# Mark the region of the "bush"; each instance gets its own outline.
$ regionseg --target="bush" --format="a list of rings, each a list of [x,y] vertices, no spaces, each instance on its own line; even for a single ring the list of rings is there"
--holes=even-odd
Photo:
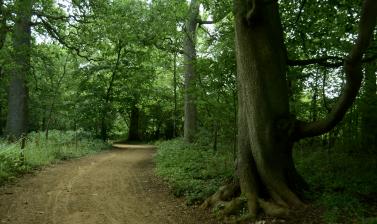
[[[234,163],[232,158],[232,154],[224,150],[219,150],[218,152],[214,152],[211,148],[196,144],[190,145],[184,143],[182,139],[177,139],[173,140],[158,143],[158,150],[156,158],[156,173],[169,183],[172,188],[173,192],[176,196],[185,196],[189,204],[197,203],[202,201],[217,191],[222,184],[232,177],[234,170]]]
[[[44,132],[34,132],[29,134],[26,141],[26,147],[22,151],[20,148],[20,142],[8,143],[4,140],[0,140],[0,184],[2,184],[6,181],[13,179],[19,175],[32,170],[40,166],[46,165],[61,160],[65,160],[80,157],[84,155],[95,153],[103,149],[110,148],[107,144],[102,141],[91,138],[89,134],[82,132],[66,131],[66,132],[51,130],[47,141]]]

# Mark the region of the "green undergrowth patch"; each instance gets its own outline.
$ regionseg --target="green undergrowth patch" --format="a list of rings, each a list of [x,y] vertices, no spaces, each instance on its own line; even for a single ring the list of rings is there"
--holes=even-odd
[[[31,171],[41,166],[50,164],[58,161],[71,159],[98,152],[104,149],[108,149],[109,145],[100,140],[95,139],[90,136],[90,134],[84,132],[64,131],[57,131],[51,130],[47,141],[44,132],[34,133],[29,134],[26,139],[26,147],[22,150],[20,146],[22,141],[20,141],[13,143],[9,143],[4,140],[0,140],[0,185],[7,181],[14,179],[20,175]]]
[[[340,147],[328,149],[320,148],[298,148],[294,149],[294,158],[296,166],[311,188],[307,196],[313,203],[324,211],[323,217],[317,217],[330,224],[336,223],[377,224],[377,156],[373,154],[367,154],[363,152],[350,152]],[[195,144],[185,144],[181,138],[169,141],[158,143],[158,152],[155,159],[157,174],[166,180],[171,185],[173,192],[176,196],[185,196],[190,204],[202,201],[212,194],[222,185],[233,176],[234,166],[232,150],[223,148],[215,153],[211,147]]]
[[[362,153],[348,152],[341,148],[325,149],[314,149],[296,150],[294,155],[297,168],[308,182],[312,188],[312,192],[308,196],[312,198],[317,205],[323,207],[325,211],[323,219],[328,223],[348,223],[377,224],[377,159],[376,155]]]
[[[203,201],[212,194],[216,192],[221,185],[232,177],[234,170],[234,166],[233,157],[229,150],[221,149],[215,152],[208,146],[203,146],[199,144],[185,144],[182,139],[174,139],[176,140],[165,141],[157,144],[158,148],[157,154],[155,158],[156,164],[156,173],[169,183],[172,188],[173,194],[179,197],[184,195],[187,200],[188,204],[198,203]]]

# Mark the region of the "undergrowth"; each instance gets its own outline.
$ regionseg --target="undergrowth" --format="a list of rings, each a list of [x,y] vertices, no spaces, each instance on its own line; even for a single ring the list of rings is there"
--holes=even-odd
[[[36,168],[61,160],[66,160],[80,157],[89,154],[95,153],[101,150],[110,147],[102,141],[94,139],[88,134],[84,132],[64,131],[66,132],[58,131],[50,131],[48,140],[46,140],[44,132],[34,133],[29,134],[26,139],[26,147],[21,151],[21,141],[10,143],[4,140],[0,140],[0,185],[7,181],[11,180],[24,173],[29,172]]]
[[[226,181],[232,177],[234,168],[234,164],[231,153],[229,153],[225,150],[219,150],[215,153],[211,147],[194,144],[191,145],[184,143],[182,139],[176,139],[156,144],[159,148],[155,158],[156,162],[156,168],[157,174],[167,181],[171,185],[174,195],[179,196],[185,196],[187,200],[188,204],[200,203],[212,194],[216,192],[219,187]]]
[[[317,217],[327,223],[338,223],[377,224],[377,155],[361,153],[348,152],[342,148],[322,149],[297,148],[294,152],[294,159],[297,168],[310,185],[312,191],[307,195],[314,205],[324,210],[323,217]],[[209,147],[198,145],[191,145],[183,143],[182,138],[157,144],[159,148],[156,158],[156,164],[157,174],[164,178],[172,187],[174,194],[178,196],[185,196],[189,203],[201,202],[213,193],[233,175],[234,170],[232,150],[223,149],[215,152]]]
[[[377,160],[376,155],[359,152],[348,152],[344,148],[338,147],[328,149],[310,149],[296,150],[294,155],[297,168],[307,181],[312,188],[312,192],[307,196],[311,197],[315,204],[324,208],[323,220],[327,223],[348,223],[377,224]]]

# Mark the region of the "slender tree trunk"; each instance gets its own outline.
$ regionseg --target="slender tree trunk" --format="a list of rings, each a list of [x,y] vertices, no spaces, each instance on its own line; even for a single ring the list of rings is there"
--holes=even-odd
[[[237,91],[233,91],[233,106],[234,120],[233,129],[234,131],[233,136],[233,143],[234,141],[233,148],[233,158],[236,159],[237,155],[237,144],[238,128],[237,130],[239,116],[238,113],[239,113],[238,108],[239,107],[237,98],[238,96]]]
[[[377,117],[376,113],[377,109],[377,91],[376,76],[377,66],[376,62],[366,65],[366,72],[364,86],[364,92],[362,96],[362,100],[360,108],[361,112],[361,144],[364,149],[377,149]]]
[[[131,110],[130,121],[130,126],[129,130],[128,141],[140,141],[139,126],[140,109],[138,108],[136,103],[137,102],[133,103]]]
[[[0,50],[2,49],[5,43],[7,33],[8,29],[6,23],[6,13],[4,7],[4,1],[2,0],[0,0]],[[0,67],[1,68],[1,64]],[[0,70],[1,73],[1,69]]]
[[[320,75],[316,74],[314,79],[314,83],[311,87],[313,91],[313,94],[311,103],[310,116],[310,120],[313,121],[317,120],[318,111],[318,107],[317,105],[318,101],[319,89],[319,76]],[[317,72],[318,74],[318,70],[317,68]]]
[[[184,124],[184,137],[185,141],[191,143],[194,139],[197,126],[197,119],[196,96],[196,71],[195,67],[196,57],[196,42],[197,34],[196,36],[198,22],[199,10],[199,2],[196,0],[191,0],[189,14],[185,29],[186,34],[184,46],[184,67],[185,71],[184,80],[185,93],[184,106],[185,117]]]
[[[173,75],[173,79],[174,97],[174,103],[173,120],[173,137],[174,139],[177,135],[176,130],[177,132],[177,52],[174,52],[174,64]]]
[[[215,121],[214,120],[213,129],[214,129],[213,132],[213,139],[214,137],[213,144],[213,150],[216,152],[218,149],[218,141],[219,133],[218,135],[219,128],[219,124]]]
[[[61,86],[63,80],[66,74],[67,66],[68,62],[68,58],[66,58],[63,68],[63,72],[59,78],[57,83],[54,89],[53,98],[52,96],[50,108],[46,122],[45,133],[46,140],[48,139],[49,135],[50,125],[52,120],[53,112],[54,112],[56,99],[58,95],[58,92]],[[50,84],[53,86],[53,83]]]
[[[108,136],[108,132],[107,117],[109,109],[112,99],[112,92],[118,68],[120,63],[122,48],[123,48],[121,43],[119,40],[118,44],[117,53],[117,59],[115,64],[113,70],[110,82],[106,92],[104,105],[103,106],[102,114],[101,119],[101,137],[103,141],[107,140]]]
[[[13,35],[13,54],[14,64],[11,73],[11,78],[8,99],[8,111],[6,133],[10,139],[17,139],[27,132],[27,120],[28,108],[27,104],[28,94],[26,78],[30,72],[30,59],[31,37],[31,22],[32,0],[18,0],[15,4],[17,14],[14,26]]]

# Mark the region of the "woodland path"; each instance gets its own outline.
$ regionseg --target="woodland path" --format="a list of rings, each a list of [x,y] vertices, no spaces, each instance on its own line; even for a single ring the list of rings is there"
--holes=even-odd
[[[33,174],[29,174],[19,180],[15,183],[0,187],[0,223],[15,224],[199,224],[218,223],[211,219],[207,213],[197,208],[187,207],[183,201],[171,195],[166,185],[154,175],[153,157],[155,150],[154,146],[142,145],[114,145],[118,148],[75,160],[62,162],[45,168]]]

